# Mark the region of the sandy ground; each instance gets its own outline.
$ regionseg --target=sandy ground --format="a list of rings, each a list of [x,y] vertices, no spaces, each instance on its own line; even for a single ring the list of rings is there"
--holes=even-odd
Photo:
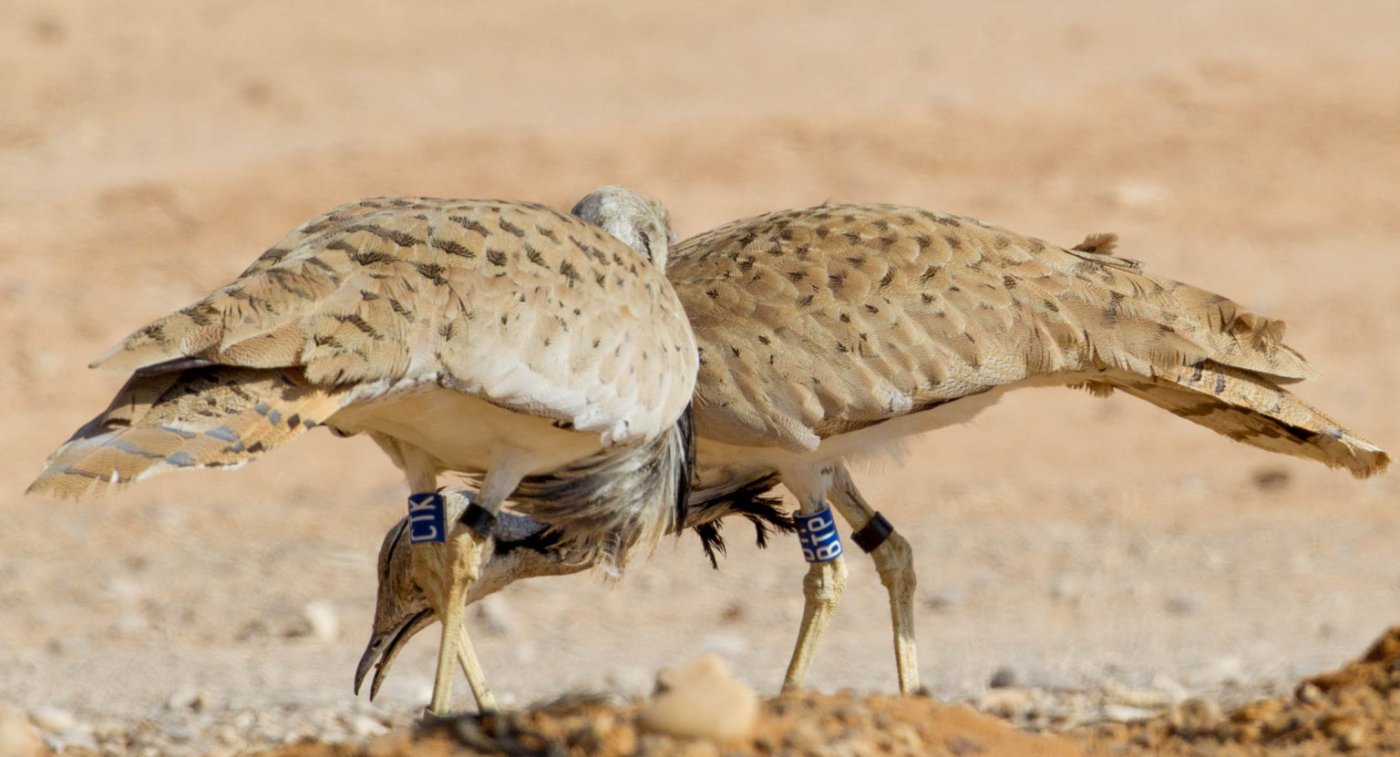
[[[236,474],[200,473],[149,481],[106,501],[61,504],[20,494],[50,451],[106,403],[123,379],[83,367],[129,331],[222,283],[304,217],[359,196],[396,193],[533,199],[564,207],[597,184],[628,183],[666,201],[682,237],[738,216],[827,200],[900,202],[974,216],[1064,243],[1094,231],[1118,231],[1123,254],[1290,322],[1290,339],[1325,375],[1298,392],[1384,447],[1400,446],[1400,424],[1388,398],[1400,388],[1400,79],[1400,4],[1363,0],[1325,9],[1301,2],[1069,3],[884,3],[879,10],[815,3],[572,4],[548,0],[516,5],[132,1],[115,11],[76,0],[0,0],[0,467],[0,697],[43,720],[55,746],[124,742],[165,752],[231,750],[308,734],[359,739],[406,720],[427,700],[433,645],[427,635],[409,647],[374,707],[351,696],[351,673],[369,629],[377,541],[401,511],[402,480],[371,443],[316,434]],[[1300,676],[1341,665],[1400,617],[1400,477],[1365,481],[1244,448],[1132,399],[1045,390],[1012,396],[970,426],[911,441],[902,462],[880,461],[857,474],[863,488],[917,548],[921,674],[937,698],[995,705],[994,674],[1028,691],[1156,691],[1172,702],[1199,693],[1229,704],[1288,689]],[[657,667],[716,650],[760,693],[776,691],[800,615],[803,564],[789,541],[760,553],[735,523],[730,556],[715,573],[686,536],[613,587],[594,575],[521,583],[474,617],[479,649],[500,696],[516,706],[578,690],[645,694]],[[809,678],[814,689],[895,690],[883,593],[868,562],[852,559],[848,595]]]

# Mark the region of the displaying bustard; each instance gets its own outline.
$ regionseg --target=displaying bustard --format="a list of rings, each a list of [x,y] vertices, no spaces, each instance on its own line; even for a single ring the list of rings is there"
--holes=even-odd
[[[411,490],[412,573],[444,621],[431,712],[448,710],[456,648],[472,658],[460,619],[467,590],[490,556],[492,523],[506,498],[557,532],[580,535],[591,560],[622,562],[633,545],[652,544],[683,517],[689,481],[690,429],[685,410],[692,396],[698,356],[691,331],[663,271],[671,233],[662,206],[615,186],[588,195],[570,216],[534,203],[387,197],[351,203],[309,221],[277,243],[235,280],[184,309],[140,329],[93,364],[134,373],[107,410],[83,427],[50,457],[29,491],[73,498],[173,469],[238,466],[320,424],[343,434],[368,433],[404,472]],[[481,492],[462,520],[446,520],[437,490],[442,470],[479,476]],[[480,673],[471,677],[479,703],[491,704]]]
[[[368,693],[372,701],[404,643],[436,620],[435,611],[426,594],[416,586],[411,561],[409,518],[404,518],[387,531],[378,554],[377,572],[378,580],[373,632],[357,668],[353,685],[357,695],[370,668],[376,670]],[[526,516],[503,511],[492,530],[492,552],[479,577],[470,587],[465,601],[470,604],[500,590],[520,579],[580,573],[596,565],[587,539],[554,530]],[[777,484],[776,476],[746,482],[736,487],[693,492],[683,524],[698,534],[711,564],[718,568],[718,554],[726,551],[721,532],[722,521],[731,516],[747,518],[755,528],[758,546],[765,547],[771,532],[789,533],[794,529],[791,519],[782,513],[779,498],[765,495]],[[474,495],[461,489],[444,489],[442,493],[449,516],[465,512]],[[483,675],[475,658],[462,657],[460,661],[473,690],[485,690]]]
[[[886,205],[836,205],[778,212],[738,221],[688,239],[674,249],[668,274],[687,311],[702,355],[694,405],[700,491],[758,481],[777,473],[799,503],[799,530],[810,567],[804,583],[805,609],[783,688],[801,685],[815,647],[843,592],[846,576],[840,543],[827,510],[828,500],[854,530],[854,541],[871,554],[889,595],[900,689],[907,693],[919,688],[912,609],[915,580],[910,546],[860,494],[844,465],[848,459],[879,453],[907,435],[966,421],[1013,388],[1076,385],[1104,397],[1116,388],[1234,439],[1262,449],[1318,461],[1363,477],[1385,469],[1389,456],[1283,388],[1313,374],[1301,355],[1283,343],[1284,323],[1251,313],[1225,297],[1144,272],[1138,262],[1114,256],[1112,235],[1096,235],[1068,249],[962,217]],[[424,606],[397,556],[386,555],[373,640],[388,635],[401,646],[405,621]],[[564,555],[535,560],[551,574]]]

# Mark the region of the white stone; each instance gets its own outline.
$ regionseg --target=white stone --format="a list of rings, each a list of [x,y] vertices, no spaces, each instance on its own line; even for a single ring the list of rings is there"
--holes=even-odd
[[[77,726],[76,718],[70,712],[55,707],[41,706],[31,711],[30,716],[36,726],[50,733],[58,733],[71,730]]]
[[[309,603],[302,609],[302,614],[310,629],[310,635],[314,638],[321,641],[333,641],[338,637],[339,629],[339,623],[338,616],[333,606],[327,602],[318,601]]]
[[[1153,711],[1137,707],[1115,704],[1108,704],[1103,707],[1103,714],[1105,719],[1116,722],[1129,722],[1149,719],[1155,714]]]
[[[362,715],[352,717],[348,725],[351,733],[357,738],[363,739],[375,737],[386,733],[388,729],[384,725],[374,718]]]
[[[685,738],[704,738],[723,742],[744,739],[751,735],[758,719],[758,700],[753,691],[746,685],[730,677],[723,661],[718,655],[708,654],[689,664],[661,671],[657,677],[657,694],[638,711],[638,723],[642,730]]]

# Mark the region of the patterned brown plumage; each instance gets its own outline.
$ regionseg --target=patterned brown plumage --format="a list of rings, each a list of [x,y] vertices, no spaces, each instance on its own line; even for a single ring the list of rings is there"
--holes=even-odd
[[[1143,272],[1141,263],[1112,255],[1117,240],[1112,234],[1095,234],[1068,249],[964,218],[897,206],[820,206],[737,221],[681,242],[668,272],[692,322],[702,357],[695,402],[700,493],[772,480],[776,471],[808,515],[831,504],[859,531],[877,517],[844,466],[845,459],[877,452],[903,435],[965,421],[1012,387],[1077,385],[1103,396],[1118,388],[1230,437],[1265,450],[1311,459],[1364,476],[1384,470],[1389,456],[1282,388],[1313,373],[1300,355],[1283,343],[1284,327],[1218,295]],[[901,691],[919,688],[912,615],[915,582],[910,544],[895,532],[870,552],[889,596]],[[394,544],[387,542],[373,639],[366,661],[388,656],[410,636],[423,600],[405,574]],[[844,587],[845,569],[841,558],[812,566],[804,585],[808,603],[784,687],[799,685]],[[525,565],[503,558],[490,572],[512,579],[561,573],[571,562],[567,551],[548,544]]]
[[[695,358],[677,301],[660,273],[645,258],[596,227],[541,205],[500,201],[380,197],[346,205],[313,219],[280,240],[233,282],[134,333],[93,364],[113,370],[138,371],[108,410],[52,456],[29,491],[72,497],[170,468],[236,465],[323,422],[350,432],[373,428],[358,412],[335,417],[341,410],[381,399],[406,386],[429,382],[483,398],[495,405],[601,435],[605,444],[624,444],[661,433],[688,399]]]
[[[432,493],[443,470],[479,477],[486,524],[513,493],[518,507],[562,533],[579,535],[594,547],[591,556],[621,564],[630,548],[654,543],[679,525],[690,475],[691,424],[683,416],[692,396],[697,357],[692,333],[663,271],[670,234],[664,207],[625,190],[609,186],[586,197],[571,216],[528,202],[383,197],[348,204],[305,223],[267,251],[237,279],[194,304],[138,330],[93,365],[135,373],[110,407],[54,453],[29,491],[73,498],[170,469],[237,466],[319,424],[345,434],[368,433],[404,472],[412,493]],[[462,599],[485,561],[484,535],[453,520],[433,539],[413,544],[411,564],[415,580],[444,620],[432,711],[442,715],[450,706],[451,664],[461,653],[482,707],[492,706],[460,621]],[[635,248],[602,230],[600,223],[623,224]]]
[[[1284,323],[1262,317],[1219,295],[1145,273],[1137,262],[1111,256],[1112,237],[1095,236],[1076,248],[1063,248],[970,219],[897,206],[821,206],[738,221],[686,240],[675,251],[669,271],[699,340],[702,357],[696,398],[698,435],[730,445],[778,446],[799,454],[814,450],[825,441],[884,421],[1012,385],[1058,383],[1122,389],[1240,441],[1370,475],[1386,465],[1384,453],[1297,399],[1281,386],[1313,375],[1303,357],[1283,343]]]

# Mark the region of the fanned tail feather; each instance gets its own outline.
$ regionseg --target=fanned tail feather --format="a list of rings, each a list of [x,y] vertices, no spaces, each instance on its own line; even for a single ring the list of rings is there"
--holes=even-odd
[[[1303,401],[1265,376],[1209,362],[1198,366],[1188,366],[1154,377],[1109,373],[1108,382],[1114,387],[1159,406],[1179,416],[1236,440],[1265,450],[1324,463],[1330,467],[1346,469],[1360,479],[1382,472],[1389,465],[1389,456],[1377,446],[1353,434],[1331,418]]]
[[[305,384],[296,370],[265,370],[215,366],[133,376],[105,411],[85,425],[48,458],[41,473],[27,492],[76,499],[171,470],[199,468],[236,468],[326,420],[340,408],[340,393]]]

